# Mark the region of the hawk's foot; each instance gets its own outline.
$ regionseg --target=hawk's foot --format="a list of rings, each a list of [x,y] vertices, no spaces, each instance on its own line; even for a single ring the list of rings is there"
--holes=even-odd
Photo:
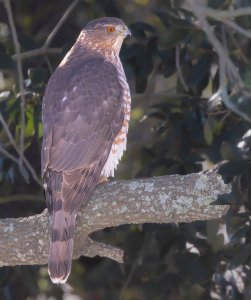
[[[100,176],[98,184],[102,184],[103,183],[108,182],[108,177],[104,176]]]

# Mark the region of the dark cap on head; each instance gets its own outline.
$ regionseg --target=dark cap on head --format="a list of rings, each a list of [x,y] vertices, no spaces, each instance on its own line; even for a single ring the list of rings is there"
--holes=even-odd
[[[97,19],[96,19],[89,22],[88,23],[85,27],[86,30],[91,29],[96,27],[97,26],[115,25],[117,25],[126,26],[123,20],[119,19],[120,18],[110,17],[105,17]]]

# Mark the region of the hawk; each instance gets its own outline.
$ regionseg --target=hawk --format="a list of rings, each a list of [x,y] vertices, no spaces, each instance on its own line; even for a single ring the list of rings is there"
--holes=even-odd
[[[102,177],[114,176],[114,172],[126,147],[131,98],[129,88],[119,54],[124,38],[131,35],[130,30],[121,19],[108,17],[90,21],[81,32],[76,42],[52,75],[48,83],[43,100],[42,110],[43,132],[43,141],[41,154],[42,174],[44,181],[47,206],[51,215],[51,226],[50,245],[48,259],[48,271],[53,283],[65,283],[70,273],[73,250],[73,243],[76,215],[81,206],[85,205]]]

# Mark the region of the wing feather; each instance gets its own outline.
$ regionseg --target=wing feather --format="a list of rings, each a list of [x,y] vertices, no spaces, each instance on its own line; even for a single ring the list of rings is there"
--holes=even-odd
[[[43,124],[44,135],[42,151],[42,175],[47,168],[56,171],[70,172],[77,169],[86,168],[94,164],[110,148],[112,143],[122,126],[124,115],[122,104],[122,88],[119,82],[116,68],[109,62],[99,59],[92,59],[87,62],[83,62],[81,66],[77,66],[77,73],[74,73],[74,65],[70,69],[58,68],[49,81],[47,89],[45,94],[43,106]],[[62,75],[64,78],[63,83],[67,82],[67,86],[62,87]]]

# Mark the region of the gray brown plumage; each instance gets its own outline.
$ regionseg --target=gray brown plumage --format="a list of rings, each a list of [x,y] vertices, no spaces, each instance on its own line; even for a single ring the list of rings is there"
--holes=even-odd
[[[76,214],[81,205],[85,205],[98,183],[101,176],[113,176],[114,172],[126,146],[126,139],[130,114],[130,93],[122,65],[119,58],[119,53],[123,40],[130,32],[122,20],[115,18],[102,18],[90,22],[81,32],[75,44],[65,57],[50,79],[45,92],[42,111],[43,125],[42,166],[42,175],[45,181],[45,188],[47,205],[51,215],[51,233],[48,263],[48,270],[53,283],[64,283],[70,275]]]

